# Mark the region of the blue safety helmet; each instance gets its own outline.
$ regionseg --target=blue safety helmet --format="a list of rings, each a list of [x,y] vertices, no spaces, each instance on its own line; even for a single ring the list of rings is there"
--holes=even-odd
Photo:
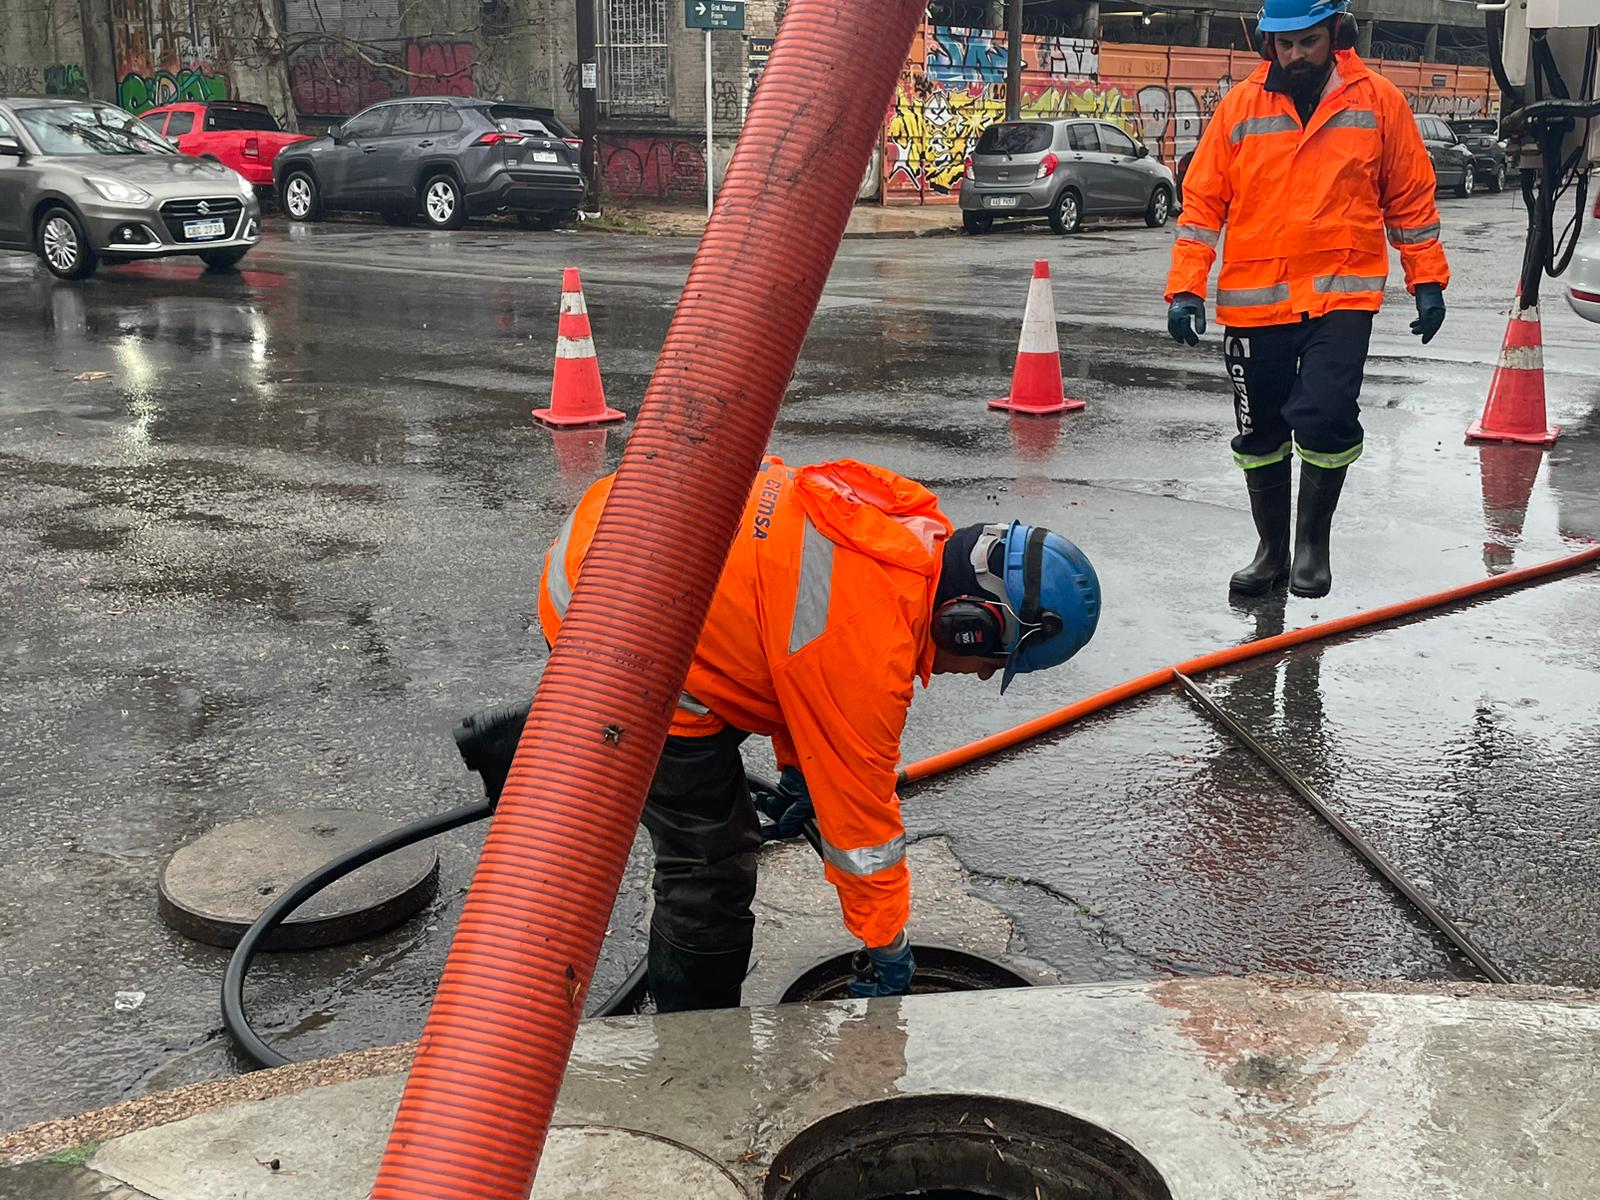
[[[1101,596],[1098,578],[1086,555],[1073,542],[1047,529],[1013,521],[1005,535],[1004,584],[1014,619],[1007,621],[1006,663],[1000,688],[1003,694],[1014,675],[1052,667],[1069,660],[1091,640],[1100,616]]]
[[[1257,29],[1259,33],[1293,32],[1308,29],[1347,12],[1349,8],[1349,0],[1266,0],[1258,13]]]

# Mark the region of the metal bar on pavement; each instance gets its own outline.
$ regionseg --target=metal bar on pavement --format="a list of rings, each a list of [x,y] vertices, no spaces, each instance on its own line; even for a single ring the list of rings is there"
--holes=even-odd
[[[1414,887],[1392,863],[1328,806],[1324,800],[1277,756],[1258,741],[1241,725],[1218,705],[1208,692],[1183,673],[1174,671],[1174,676],[1189,698],[1271,769],[1325,821],[1380,875],[1493,983],[1514,982],[1482,952],[1471,939]]]

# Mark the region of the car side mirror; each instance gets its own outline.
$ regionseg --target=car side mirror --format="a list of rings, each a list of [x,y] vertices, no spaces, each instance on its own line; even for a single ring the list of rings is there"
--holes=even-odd
[[[17,138],[0,136],[0,156],[8,156],[20,159],[25,156],[25,152]]]
[[[1150,153],[1148,147],[1142,143],[1136,145],[1135,157],[1141,159],[1147,157]]]
[[[345,140],[345,134],[343,126],[331,128],[328,132],[328,136],[333,143],[337,145],[342,145]]]

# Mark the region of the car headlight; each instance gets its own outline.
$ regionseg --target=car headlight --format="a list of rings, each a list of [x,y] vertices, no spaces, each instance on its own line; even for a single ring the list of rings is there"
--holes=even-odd
[[[143,205],[151,200],[151,194],[142,188],[122,181],[100,177],[87,177],[86,181],[106,200],[116,204],[135,205]]]

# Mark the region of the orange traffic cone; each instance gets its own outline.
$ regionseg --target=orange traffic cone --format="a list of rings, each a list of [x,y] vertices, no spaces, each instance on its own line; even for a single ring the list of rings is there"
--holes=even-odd
[[[1519,287],[1518,300],[1513,302],[1507,329],[1483,413],[1469,428],[1466,435],[1468,440],[1509,442],[1546,446],[1553,445],[1559,434],[1559,426],[1547,426],[1542,347],[1542,328],[1538,305],[1521,308]]]
[[[989,402],[989,408],[1029,414],[1046,414],[1077,410],[1086,407],[1083,401],[1065,397],[1048,260],[1036,260],[1030,286],[1013,377],[1010,396]]]
[[[557,346],[550,407],[533,411],[532,416],[544,424],[557,427],[601,424],[625,420],[625,414],[606,405],[589,319],[578,270],[568,267],[564,273]]]

